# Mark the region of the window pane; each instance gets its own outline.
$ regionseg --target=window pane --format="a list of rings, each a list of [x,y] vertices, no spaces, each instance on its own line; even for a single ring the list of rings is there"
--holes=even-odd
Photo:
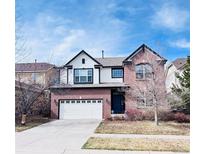
[[[143,79],[143,73],[136,73],[137,80],[138,79]]]
[[[87,70],[79,70],[80,72],[80,76],[87,76]]]
[[[123,77],[123,69],[112,69],[112,77],[116,77],[119,78]]]
[[[137,105],[140,107],[145,107],[145,100],[142,98],[138,98],[137,101]]]
[[[79,76],[75,76],[75,82],[79,82]]]
[[[146,74],[147,73],[151,73],[152,72],[152,68],[149,64],[145,64],[144,66]]]
[[[143,64],[139,65],[137,65],[136,68],[136,72],[143,72]]]
[[[92,71],[92,69],[79,69],[75,70],[75,75],[74,79],[75,83],[88,83],[92,82],[93,79],[92,74],[93,76]]]
[[[88,72],[88,76],[92,76],[92,69],[89,69]]]
[[[75,70],[75,75],[78,76],[79,76],[79,70]]]
[[[80,82],[86,82],[86,76],[80,76]]]
[[[151,78],[152,76],[152,68],[149,64],[145,64],[144,69],[145,67],[145,77],[147,78]]]
[[[136,69],[135,67],[136,71],[136,78],[140,79],[147,78],[151,78],[152,76],[152,67],[148,64],[139,64],[141,65],[136,65]]]
[[[88,76],[88,82],[92,82],[92,76]]]

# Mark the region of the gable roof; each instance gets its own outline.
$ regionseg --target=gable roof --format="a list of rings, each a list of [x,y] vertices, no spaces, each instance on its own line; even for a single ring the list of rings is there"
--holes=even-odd
[[[68,62],[63,66],[69,65],[69,63],[70,63],[81,54],[83,53],[87,55],[89,57],[99,65],[103,65],[94,58],[86,52],[83,50],[81,51]]]
[[[94,58],[101,63],[104,67],[113,66],[122,66],[123,62],[123,60],[127,57],[107,57],[103,58]]]
[[[47,63],[16,63],[15,66],[15,71],[18,72],[27,72],[42,71],[47,71],[49,69],[54,67],[55,65]]]
[[[184,67],[187,61],[187,58],[177,58],[177,59],[172,62],[172,64],[177,68],[175,69],[179,69],[183,67]]]
[[[147,45],[143,44],[139,47],[125,59],[124,60],[123,62],[129,61],[129,59],[133,57],[135,55],[139,53],[140,51],[145,49],[145,48],[152,52],[154,54],[161,58],[163,60],[168,61],[163,57],[161,56],[149,47]]]

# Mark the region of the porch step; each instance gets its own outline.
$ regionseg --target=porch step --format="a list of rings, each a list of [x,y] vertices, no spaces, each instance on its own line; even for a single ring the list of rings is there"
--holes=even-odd
[[[111,114],[112,121],[113,120],[124,120],[125,118],[125,114]]]

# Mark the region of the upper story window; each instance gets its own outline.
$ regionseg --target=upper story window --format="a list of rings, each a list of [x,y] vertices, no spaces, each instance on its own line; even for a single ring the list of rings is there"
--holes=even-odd
[[[82,64],[85,64],[85,60],[86,59],[82,58]]]
[[[85,69],[74,69],[74,83],[93,83],[93,70],[92,68],[89,68]]]
[[[112,78],[123,78],[123,68],[112,68]]]
[[[136,78],[139,79],[147,79],[152,78],[153,74],[153,72],[152,67],[148,64],[138,64],[138,66],[137,64],[135,68],[136,74]]]

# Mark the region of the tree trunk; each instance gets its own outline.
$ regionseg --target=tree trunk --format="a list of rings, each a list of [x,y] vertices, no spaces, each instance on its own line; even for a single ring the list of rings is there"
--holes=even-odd
[[[26,124],[26,114],[22,114],[21,124],[24,125]]]
[[[159,125],[158,120],[158,107],[156,103],[156,100],[155,103],[155,112],[154,110],[155,118],[155,124],[158,126]]]

